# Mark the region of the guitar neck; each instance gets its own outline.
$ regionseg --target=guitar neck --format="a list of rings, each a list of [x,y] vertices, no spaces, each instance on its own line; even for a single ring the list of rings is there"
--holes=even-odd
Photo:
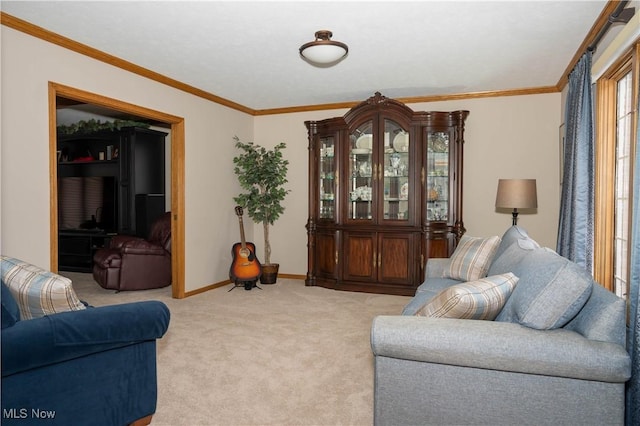
[[[241,246],[243,250],[246,249],[245,233],[244,232],[243,221],[242,216],[238,216],[239,222],[240,231],[241,241]]]

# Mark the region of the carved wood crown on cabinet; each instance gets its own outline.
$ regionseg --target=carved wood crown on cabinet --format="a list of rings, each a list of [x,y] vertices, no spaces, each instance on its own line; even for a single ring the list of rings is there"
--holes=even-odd
[[[424,266],[428,258],[450,256],[464,232],[462,197],[464,126],[469,111],[437,112],[415,112],[402,103],[378,93],[351,109],[342,117],[306,122],[309,140],[309,213],[307,225],[308,243],[308,269],[305,284],[343,290],[404,295],[413,295],[422,281]]]

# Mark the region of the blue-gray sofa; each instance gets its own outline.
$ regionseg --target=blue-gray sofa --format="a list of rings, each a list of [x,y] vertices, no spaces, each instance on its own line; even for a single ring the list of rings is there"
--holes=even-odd
[[[451,259],[429,259],[426,266],[425,280],[400,315],[375,317],[371,332],[371,342],[375,360],[374,423],[378,425],[623,425],[624,419],[625,383],[631,375],[630,358],[625,349],[625,301],[594,282],[584,270],[551,250],[540,247],[521,227],[513,226],[505,232],[491,256],[485,275],[491,277],[513,274],[516,282],[494,316],[489,314],[486,320],[439,316],[464,298],[458,290],[462,280],[450,278]],[[483,312],[487,307],[486,300],[477,298],[464,306],[461,312]]]
[[[5,278],[12,277],[10,268],[22,266],[13,259],[2,257],[2,329],[1,333],[2,389],[1,397],[2,425],[73,425],[120,426],[132,424],[147,424],[155,412],[157,399],[156,340],[165,335],[171,316],[168,309],[162,302],[150,301],[100,307],[80,307],[71,305],[73,310],[45,315],[30,319],[21,318],[20,302],[6,284]],[[50,273],[32,271],[38,268],[26,269],[31,283],[20,282],[21,287],[31,285],[32,289],[51,288],[53,281],[57,287],[61,280]],[[45,305],[52,306],[50,299]],[[39,303],[31,302],[32,308]]]

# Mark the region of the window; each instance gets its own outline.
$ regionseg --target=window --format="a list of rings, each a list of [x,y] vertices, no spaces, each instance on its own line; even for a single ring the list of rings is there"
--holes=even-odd
[[[628,258],[630,209],[631,175],[630,171],[631,163],[630,150],[632,137],[633,119],[632,101],[633,97],[632,82],[632,72],[627,72],[617,83],[617,115],[616,120],[617,124],[615,177],[614,194],[615,201],[614,220],[614,267],[613,272],[614,290],[619,297],[626,297],[628,289]]]
[[[629,239],[632,214],[630,210],[634,167],[632,159],[638,142],[636,135],[637,112],[635,107],[638,103],[637,78],[638,60],[637,45],[633,51],[629,52],[602,77],[597,82],[596,110],[597,114],[596,131],[596,206],[594,278],[622,298],[627,298],[629,277]]]

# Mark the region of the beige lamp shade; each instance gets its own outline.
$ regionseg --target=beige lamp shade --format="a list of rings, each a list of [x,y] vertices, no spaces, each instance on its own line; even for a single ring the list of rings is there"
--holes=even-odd
[[[513,209],[513,225],[517,224],[518,209],[532,209],[537,208],[537,192],[535,179],[499,179],[495,207],[502,208]]]

